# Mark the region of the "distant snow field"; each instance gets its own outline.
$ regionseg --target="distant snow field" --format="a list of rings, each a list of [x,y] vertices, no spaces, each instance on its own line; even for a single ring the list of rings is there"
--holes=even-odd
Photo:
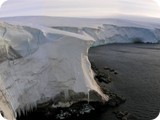
[[[39,103],[44,102],[50,99],[55,99],[59,95],[63,96],[66,100],[70,95],[70,93],[82,93],[89,94],[88,91],[93,90],[97,92],[101,96],[103,100],[108,100],[108,96],[105,96],[94,79],[94,75],[88,58],[88,51],[91,46],[101,45],[111,43],[142,43],[140,42],[149,43],[160,43],[160,25],[149,23],[145,23],[126,20],[106,19],[92,19],[70,18],[33,17],[16,17],[14,18],[0,18],[0,92],[0,110],[3,110],[5,117],[10,120],[14,120],[16,116],[21,114],[21,110],[25,114],[28,110],[32,109]]]

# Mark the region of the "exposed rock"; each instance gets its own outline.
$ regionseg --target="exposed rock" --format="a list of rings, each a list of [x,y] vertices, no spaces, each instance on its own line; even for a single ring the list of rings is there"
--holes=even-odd
[[[98,69],[94,63],[92,62],[91,61],[91,66],[95,74],[95,79],[99,82],[101,83],[102,82],[107,84],[111,82],[112,80],[109,74],[105,74],[105,73],[99,70]]]
[[[112,113],[114,113],[116,117],[120,120],[138,120],[137,117],[125,111],[121,112],[123,111],[115,111]]]

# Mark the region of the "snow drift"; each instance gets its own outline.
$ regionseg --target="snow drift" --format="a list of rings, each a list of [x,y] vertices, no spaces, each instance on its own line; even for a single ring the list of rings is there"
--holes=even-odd
[[[37,26],[37,28],[26,27],[24,26],[12,25],[5,23],[0,23],[0,55],[2,56],[0,59],[0,109],[2,109],[5,115],[9,120],[13,120],[17,115],[17,114],[21,114],[21,110],[24,114],[29,110],[30,110],[39,103],[45,102],[51,99],[55,102],[60,94],[65,101],[69,97],[71,93],[83,93],[88,94],[89,90],[93,90],[100,94],[103,99],[107,100],[109,98],[103,94],[94,79],[94,77],[88,57],[88,50],[95,40],[87,36],[75,34],[43,27]],[[85,97],[79,99],[86,99]]]

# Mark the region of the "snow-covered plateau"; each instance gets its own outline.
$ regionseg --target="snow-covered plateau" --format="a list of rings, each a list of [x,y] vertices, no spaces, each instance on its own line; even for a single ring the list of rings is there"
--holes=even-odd
[[[85,100],[89,99],[89,91],[93,90],[101,96],[103,100],[108,100],[108,96],[104,95],[100,88],[94,79],[94,74],[91,69],[91,65],[88,59],[88,51],[90,47],[110,43],[124,43],[143,42],[156,43],[160,42],[160,25],[158,24],[144,23],[127,20],[105,19],[92,19],[70,18],[35,17],[17,17],[13,18],[0,18],[0,108],[4,113],[5,117],[9,120],[14,120],[16,116],[21,114],[21,110],[25,114],[29,110],[33,109],[38,104],[48,101],[52,99],[55,102],[66,102],[70,96],[75,96],[76,99],[73,101]],[[77,93],[81,97],[76,97]],[[94,98],[90,98],[90,100],[94,100]]]

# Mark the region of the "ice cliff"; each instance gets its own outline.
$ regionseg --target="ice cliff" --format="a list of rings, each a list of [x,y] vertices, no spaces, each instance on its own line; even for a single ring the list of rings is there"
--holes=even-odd
[[[78,28],[72,27],[60,27],[62,26],[57,27],[53,27],[53,28],[66,31],[73,32],[80,34],[87,34],[94,38],[95,40],[94,46],[102,45],[112,43],[159,43],[160,41],[160,29],[156,28],[152,29],[150,28],[140,27],[126,26],[122,26],[107,24],[102,24],[101,26],[97,26],[97,28],[87,27]]]
[[[94,38],[96,39],[96,41],[94,45],[101,45],[111,43],[142,43],[140,42],[147,43],[156,43],[160,42],[160,31],[157,29],[142,28],[138,27],[131,27],[111,25],[104,24],[102,28],[96,29],[88,28],[84,28],[84,31],[90,35]]]
[[[28,110],[30,110],[34,107],[39,103],[45,102],[51,99],[56,102],[64,97],[63,101],[67,100],[68,97],[72,94],[84,93],[84,98],[85,99],[85,95],[87,95],[90,90],[96,91],[103,99],[107,100],[109,98],[103,94],[94,79],[94,77],[88,57],[88,50],[92,45],[94,41],[91,37],[76,34],[39,26],[32,28],[33,27],[28,27],[4,23],[0,23],[0,87],[0,108],[4,113],[7,119],[12,120],[19,114],[22,112],[25,114]],[[77,100],[83,99],[81,95]]]

